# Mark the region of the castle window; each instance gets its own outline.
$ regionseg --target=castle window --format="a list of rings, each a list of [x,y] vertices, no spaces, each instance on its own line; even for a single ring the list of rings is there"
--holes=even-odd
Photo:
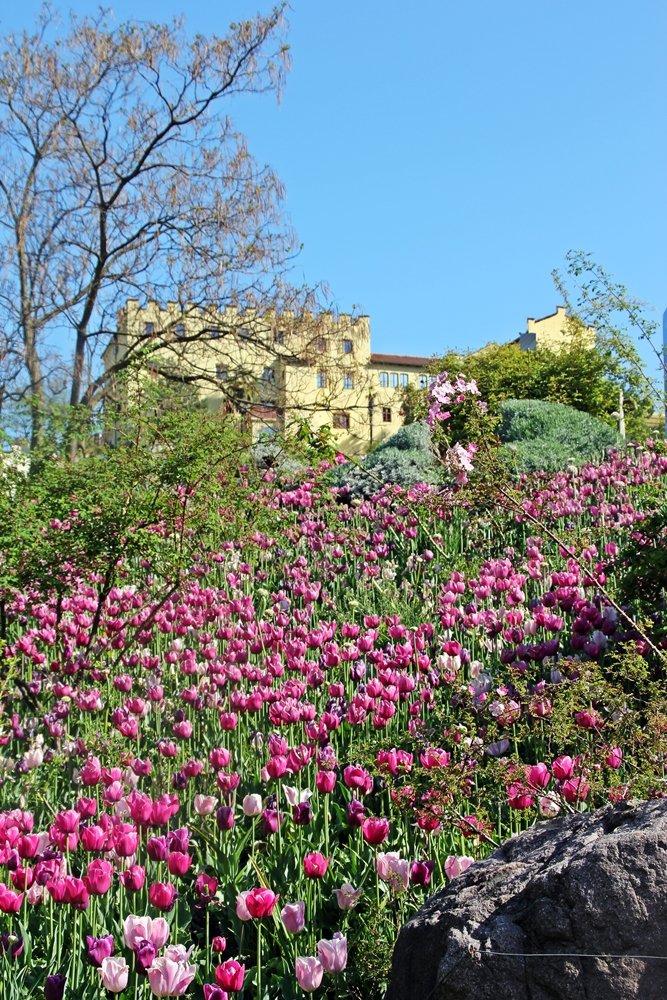
[[[392,372],[390,376],[390,383],[392,388],[397,388],[399,384],[399,376],[397,372]]]
[[[316,375],[316,388],[327,388],[327,375],[326,371],[318,371]]]
[[[274,384],[275,382],[275,374],[274,370],[270,367],[265,367],[262,376],[262,380],[269,383]]]
[[[216,378],[218,382],[223,382],[227,381],[228,377],[228,370],[221,366],[216,366]]]
[[[274,343],[278,345],[284,345],[285,341],[285,331],[281,329],[274,331]]]
[[[242,327],[239,332],[240,337],[245,340],[249,339],[251,335],[250,329],[246,327]]]
[[[344,339],[342,343],[343,351],[344,354],[351,354],[353,351],[353,341],[350,339]]]
[[[150,322],[144,322],[144,334],[151,336],[154,332],[154,323]]]
[[[401,387],[405,387],[408,386],[409,382],[409,375],[403,372],[400,376],[400,383]]]
[[[174,326],[174,331],[177,336],[183,336],[185,333],[185,326],[183,323],[179,323]]]
[[[350,417],[349,413],[340,411],[333,414],[333,427],[339,429],[350,430]]]
[[[343,389],[350,390],[354,388],[354,376],[350,373],[345,373],[343,376]]]
[[[382,418],[383,422],[387,423],[391,422],[392,417],[392,413],[391,408],[387,407],[382,407]]]
[[[426,389],[428,382],[427,375],[420,375],[418,378],[418,384],[420,389]]]
[[[385,388],[389,386],[389,373],[384,371],[379,373],[379,383],[380,387],[385,387]]]
[[[327,349],[327,342],[326,338],[322,336],[317,336],[315,343],[315,348],[318,352],[322,353],[326,353]]]

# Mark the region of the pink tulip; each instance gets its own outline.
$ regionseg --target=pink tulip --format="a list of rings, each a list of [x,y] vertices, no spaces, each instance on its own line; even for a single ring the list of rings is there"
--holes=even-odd
[[[127,988],[129,973],[129,965],[123,957],[107,957],[102,960],[101,965],[98,971],[101,977],[101,981],[104,988],[109,991],[116,994],[123,992]]]
[[[314,957],[297,957],[295,964],[295,972],[297,981],[302,990],[306,992],[313,992],[318,989],[322,981],[324,969],[320,961]]]
[[[566,780],[572,776],[574,772],[574,763],[571,757],[567,756],[560,756],[552,762],[552,772],[557,781],[562,781]]]
[[[572,803],[583,801],[587,798],[590,788],[587,782],[581,777],[575,777],[569,779],[563,783],[562,790],[563,797],[569,802]]]
[[[358,766],[349,766],[344,769],[343,778],[345,785],[349,788],[357,790],[363,794],[367,794],[372,790],[373,784],[372,778],[368,771]]]
[[[316,788],[320,794],[330,794],[334,790],[336,783],[336,775],[334,771],[319,771],[316,776]]]
[[[295,935],[301,933],[305,927],[305,902],[288,903],[284,906],[281,912],[281,917],[286,930],[291,934]]]
[[[170,883],[156,882],[149,887],[149,902],[158,909],[166,911],[170,910],[174,903],[176,896],[176,891],[174,886]]]
[[[245,972],[245,966],[234,959],[229,959],[216,967],[215,972],[216,981],[223,990],[233,992],[241,991],[243,987]]]
[[[318,942],[317,948],[319,960],[325,971],[331,974],[337,974],[343,971],[347,965],[347,939],[340,932],[336,932],[332,940],[327,940],[323,939]]]
[[[111,883],[114,867],[107,861],[96,859],[88,864],[87,874],[84,878],[84,882],[88,891],[92,895],[105,895],[111,887]]]
[[[323,878],[328,868],[330,859],[325,857],[319,852],[311,852],[304,857],[303,864],[305,874],[309,878]]]
[[[175,876],[183,876],[188,870],[192,863],[192,858],[189,854],[177,851],[169,853],[167,860],[167,866],[170,873]]]
[[[248,892],[245,898],[245,905],[248,912],[253,919],[260,919],[268,917],[272,915],[273,911],[279,897],[268,888],[254,888]]]
[[[410,862],[401,858],[397,852],[391,852],[385,853],[379,852],[377,855],[377,869],[379,878],[388,883],[391,889],[396,892],[401,892],[408,888],[410,876]]]
[[[387,819],[379,817],[369,817],[363,822],[362,829],[363,838],[369,844],[373,846],[378,846],[385,841],[389,833],[389,823]]]
[[[348,910],[357,906],[362,894],[362,888],[355,889],[350,882],[346,882],[338,889],[334,890],[337,900],[338,905],[341,910]]]
[[[187,959],[176,959],[165,956],[154,960],[147,974],[152,993],[158,997],[170,997],[183,995],[186,991],[195,977],[196,973],[196,966],[188,964]]]
[[[449,856],[445,862],[444,868],[447,878],[452,879],[458,876],[467,870],[474,862],[474,858],[466,856]]]
[[[533,788],[545,788],[551,780],[551,775],[545,763],[540,763],[530,766],[526,770],[526,779],[529,785]]]
[[[131,892],[136,892],[142,889],[145,883],[146,877],[144,866],[135,865],[131,865],[128,869],[119,873],[119,877],[126,891]]]

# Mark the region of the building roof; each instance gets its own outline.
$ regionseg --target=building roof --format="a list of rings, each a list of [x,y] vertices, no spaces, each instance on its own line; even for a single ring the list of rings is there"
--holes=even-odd
[[[402,355],[380,354],[373,353],[370,357],[371,364],[390,365],[409,367],[423,368],[431,364],[433,359],[424,357]]]

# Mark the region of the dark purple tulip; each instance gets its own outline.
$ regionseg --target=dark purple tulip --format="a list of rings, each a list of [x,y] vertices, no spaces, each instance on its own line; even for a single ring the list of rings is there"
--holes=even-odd
[[[216,816],[219,829],[225,831],[232,829],[234,826],[234,811],[232,807],[226,806],[220,806],[217,811]]]
[[[348,804],[346,810],[347,821],[350,826],[355,827],[359,827],[363,824],[365,816],[365,809],[363,803],[353,798]]]
[[[264,835],[267,836],[276,833],[283,820],[283,816],[276,809],[265,809],[262,815],[262,822]]]
[[[411,884],[426,886],[430,883],[431,877],[434,867],[434,863],[431,859],[427,861],[414,861],[411,867],[410,878]]]
[[[150,967],[157,954],[155,947],[150,941],[143,939],[134,949],[137,971],[144,973]]]
[[[66,982],[66,977],[61,974],[54,974],[47,977],[44,988],[44,992],[45,1000],[62,1000]]]
[[[152,861],[162,861],[166,860],[169,852],[166,836],[158,836],[149,838],[147,845],[147,852]]]
[[[11,959],[20,957],[24,949],[23,942],[21,938],[15,935],[11,935],[7,932],[3,932],[0,936],[0,954],[4,955],[8,953]]]
[[[296,825],[308,825],[311,823],[313,816],[311,804],[307,801],[298,804],[293,807],[293,820]]]

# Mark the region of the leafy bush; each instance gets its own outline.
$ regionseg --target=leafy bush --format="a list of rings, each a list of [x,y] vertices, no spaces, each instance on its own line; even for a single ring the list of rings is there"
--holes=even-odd
[[[580,465],[585,462],[600,458],[606,449],[619,445],[620,440],[616,432],[601,420],[566,405],[538,400],[508,400],[500,405],[501,422],[499,428],[499,436],[504,446],[500,451],[518,471],[550,471],[562,468],[569,464]]]
[[[576,335],[577,325],[572,319],[572,339],[560,351],[553,351],[542,347],[534,351],[521,350],[518,344],[490,344],[478,351],[462,354],[451,351],[433,363],[431,370],[435,374],[445,371],[453,375],[461,373],[467,378],[475,380],[491,416],[496,416],[505,400],[528,399],[563,403],[603,420],[613,427],[614,420],[611,414],[617,409],[619,384],[624,387],[627,431],[630,439],[643,440],[649,431],[647,420],[654,407],[641,367],[629,366],[618,357],[615,351],[598,343],[595,350],[581,344]],[[403,406],[408,420],[418,420],[424,416],[428,407],[427,392],[412,385],[403,392]],[[449,425],[461,441],[471,437],[463,413],[455,413]]]
[[[394,450],[405,451],[419,451],[430,455],[430,430],[425,422],[415,422],[401,428],[394,434],[379,444],[369,457],[379,455],[385,452]]]
[[[332,473],[331,480],[333,485],[346,488],[352,497],[369,497],[376,493],[386,484],[394,484],[408,489],[418,483],[436,483],[438,478],[435,462],[430,447],[430,433],[426,424],[418,422],[405,426],[383,442],[358,465],[351,463],[340,466]]]

